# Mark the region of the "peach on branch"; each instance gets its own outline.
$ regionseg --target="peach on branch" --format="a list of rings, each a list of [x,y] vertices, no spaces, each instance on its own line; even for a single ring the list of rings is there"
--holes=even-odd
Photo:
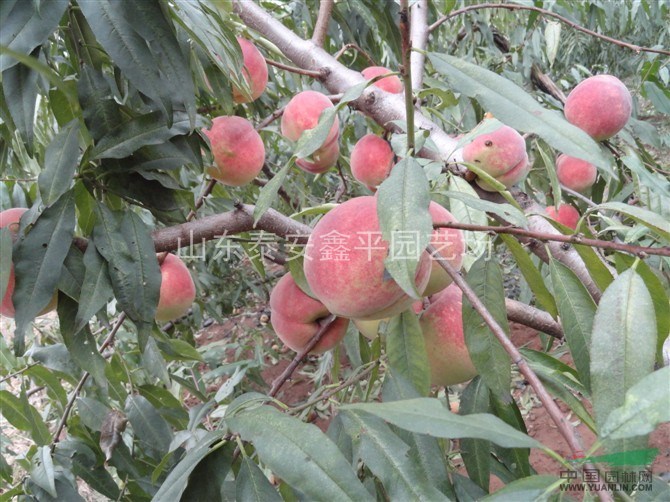
[[[430,368],[432,385],[447,386],[468,381],[478,374],[472,362],[464,338],[462,311],[462,293],[457,284],[453,284],[431,298],[431,302],[420,318],[420,323],[425,342]]]
[[[298,167],[307,172],[314,174],[324,173],[332,167],[336,165],[340,153],[340,149],[338,139],[334,138],[331,142],[319,148],[311,155],[311,159],[297,159],[296,164]]]
[[[463,255],[465,251],[465,243],[463,232],[459,229],[442,227],[434,229],[431,239],[431,243],[441,257],[445,259],[456,269],[460,269],[462,265]],[[432,260],[430,279],[423,294],[425,296],[431,296],[441,291],[451,284],[452,280],[451,278],[435,258],[434,256]],[[431,202],[429,206],[429,212],[432,218],[433,224],[442,223],[449,223],[456,222],[456,219],[449,211],[439,204]]]
[[[377,80],[374,84],[375,86],[387,92],[397,94],[403,92],[403,84],[397,74]],[[370,79],[393,72],[387,68],[380,66],[372,66],[366,68],[361,72],[364,78]]]
[[[161,278],[160,295],[155,317],[157,321],[162,322],[171,321],[176,319],[185,315],[195,300],[196,290],[194,282],[188,269],[184,263],[178,256],[168,253],[160,266]]]
[[[356,327],[362,335],[372,340],[378,337],[381,323],[390,321],[390,317],[384,319],[370,320],[352,319]],[[412,305],[412,311],[416,314],[420,314],[423,309],[423,301],[417,300]]]
[[[310,297],[301,290],[290,274],[285,274],[277,283],[270,294],[271,322],[276,333],[283,343],[296,352],[300,352],[321,327],[323,321],[331,314],[321,302]],[[325,352],[335,347],[345,336],[349,322],[349,320],[338,316],[329,326],[321,339],[310,353],[317,354]]]
[[[565,226],[575,230],[580,219],[580,215],[576,208],[567,204],[560,204],[557,211],[554,205],[546,207],[546,214],[551,218]]]
[[[328,97],[321,93],[316,91],[308,90],[299,93],[292,98],[286,106],[282,115],[281,124],[281,134],[291,141],[297,141],[304,131],[312,129],[317,126],[321,114],[325,109],[334,107],[332,103]],[[334,122],[323,145],[327,145],[337,138],[339,133],[339,121],[336,115]]]
[[[371,195],[351,199],[334,208],[319,221],[310,236],[305,251],[304,270],[307,281],[314,295],[333,313],[344,317],[367,320],[387,318],[406,309],[414,302],[386,272],[384,262],[389,250],[389,243],[382,239],[377,212],[377,199]],[[428,254],[422,253],[415,277],[417,290],[424,291],[430,275],[430,262]]]
[[[393,166],[394,154],[388,142],[380,137],[373,134],[367,134],[360,139],[355,145],[351,152],[351,157],[350,162],[352,174],[356,180],[373,190],[385,180],[389,175]]]
[[[507,188],[509,188],[523,180],[530,171],[530,165],[527,154],[525,154],[523,159],[515,166],[510,170],[494,179],[501,183]],[[481,178],[477,178],[476,182],[481,189],[492,192],[498,191],[493,186]]]
[[[559,182],[566,187],[578,192],[583,192],[592,187],[596,180],[597,176],[597,168],[592,164],[581,159],[561,154],[556,161],[556,172]]]
[[[628,89],[619,79],[611,75],[597,75],[586,79],[578,84],[569,94],[566,100],[564,111],[565,116],[568,121],[586,132],[593,138],[598,141],[606,140],[618,133],[626,124],[631,116],[632,106],[632,98]]]
[[[268,71],[267,64],[263,56],[254,44],[248,40],[237,36],[237,41],[241,47],[243,59],[242,75],[250,90],[250,96],[245,95],[242,89],[233,86],[233,99],[235,103],[246,103],[256,100],[264,91],[268,82]]]
[[[525,159],[527,163],[527,156],[525,140],[517,131],[506,125],[502,126],[489,133],[480,134],[464,147],[462,152],[464,161],[476,165],[488,174],[496,178],[519,166]]]
[[[250,122],[241,117],[233,116],[221,116],[213,119],[211,129],[204,129],[203,133],[208,137],[215,163],[208,171],[211,176],[223,184],[231,186],[242,186],[252,181],[260,172],[265,161],[265,149],[261,138]]]

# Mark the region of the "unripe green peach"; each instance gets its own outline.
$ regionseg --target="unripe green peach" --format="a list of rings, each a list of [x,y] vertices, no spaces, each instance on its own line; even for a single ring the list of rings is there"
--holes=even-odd
[[[520,164],[527,157],[525,141],[517,131],[506,125],[503,125],[492,132],[479,135],[464,147],[462,152],[464,161],[476,165],[490,175],[497,178]]]
[[[442,258],[446,259],[456,270],[461,269],[463,257],[465,250],[465,243],[463,233],[460,229],[450,228],[438,228],[433,231],[431,238],[431,243]],[[451,284],[452,279],[434,257],[431,262],[431,272],[429,281],[423,294],[425,296],[431,296],[441,291]],[[457,222],[456,218],[446,209],[442,206],[434,202],[430,202],[429,210],[433,224]]]
[[[202,131],[210,140],[211,150],[214,157],[215,165],[208,170],[209,174],[223,184],[231,186],[242,186],[252,181],[260,172],[265,161],[265,149],[261,138],[250,122],[241,117],[233,116],[223,116],[213,119],[211,129]]]
[[[573,206],[566,204],[560,204],[557,212],[554,205],[546,207],[546,213],[549,217],[562,224],[574,230],[576,229],[580,218],[580,214]]]
[[[596,180],[597,176],[597,168],[592,164],[581,159],[561,154],[556,161],[556,172],[559,182],[566,187],[578,192],[583,192],[592,187]]]
[[[373,190],[385,180],[389,175],[393,166],[394,154],[388,142],[381,138],[373,134],[367,134],[360,139],[355,145],[351,152],[351,157],[350,162],[352,174],[356,180]]]
[[[291,141],[298,141],[303,132],[317,126],[321,114],[325,109],[334,107],[329,98],[323,94],[316,91],[308,90],[299,93],[292,98],[286,106],[282,115],[281,124],[281,131],[284,136]],[[339,119],[335,117],[334,122],[323,145],[329,144],[339,136]]]
[[[271,322],[276,333],[283,343],[296,352],[300,352],[321,327],[321,322],[331,314],[321,302],[306,295],[298,286],[290,274],[286,274],[278,282],[273,289],[270,296]],[[348,319],[338,317],[330,325],[322,338],[310,353],[319,354],[334,348],[344,337],[349,323]]]
[[[182,260],[178,256],[168,253],[160,266],[161,278],[160,294],[156,312],[155,319],[160,322],[165,322],[174,320],[185,315],[195,300],[196,290],[194,282],[188,269]]]
[[[402,82],[397,75],[393,75],[381,79],[375,82],[374,85],[387,92],[397,94],[403,92],[403,86]],[[368,79],[368,80],[378,76],[393,73],[387,68],[379,66],[372,66],[366,68],[361,72],[364,78]]]
[[[597,141],[608,139],[618,133],[626,124],[631,116],[632,106],[632,98],[628,89],[618,78],[610,75],[598,75],[586,79],[580,83],[571,91],[566,100],[564,111],[565,116],[568,121],[586,132]]]
[[[264,91],[268,82],[268,70],[266,62],[263,56],[253,43],[241,37],[237,37],[237,41],[241,47],[243,59],[243,66],[242,73],[245,80],[251,91],[251,96],[245,96],[241,89],[233,86],[233,99],[235,103],[246,103],[256,100]]]

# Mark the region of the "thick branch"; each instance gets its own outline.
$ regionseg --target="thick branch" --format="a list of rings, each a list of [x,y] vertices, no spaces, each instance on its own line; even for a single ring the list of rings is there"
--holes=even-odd
[[[418,0],[412,5],[411,10],[410,28],[412,48],[417,50],[413,50],[411,54],[411,64],[412,88],[416,90],[422,88],[425,59],[425,50],[427,45],[428,35],[428,26],[427,22],[428,16],[428,5],[427,0]]]
[[[428,28],[430,33],[444,22],[457,16],[471,11],[488,9],[524,10],[537,12],[546,17],[554,18],[576,30],[587,34],[593,37],[598,38],[619,46],[633,50],[637,53],[644,52],[648,52],[662,54],[670,56],[670,51],[666,50],[643,47],[632,44],[604,35],[597,33],[582,26],[560,15],[538,7],[514,4],[490,3],[483,3],[485,4],[472,5],[453,11],[439,19]]]
[[[530,327],[556,338],[562,339],[564,335],[561,325],[548,313],[539,309],[530,306],[518,301],[506,298],[505,301],[507,316],[509,320]]]
[[[313,43],[321,47],[323,46],[327,33],[329,23],[334,3],[334,0],[321,0],[317,20],[315,24],[314,31],[312,38]]]

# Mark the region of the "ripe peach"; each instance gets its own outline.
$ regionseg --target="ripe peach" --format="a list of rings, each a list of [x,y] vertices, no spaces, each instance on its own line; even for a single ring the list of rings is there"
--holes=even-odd
[[[598,142],[612,137],[622,129],[630,118],[632,109],[632,98],[628,89],[618,78],[610,75],[598,75],[586,79],[578,84],[567,97],[564,109],[565,116],[568,121],[586,132]]]
[[[597,176],[597,168],[592,164],[586,161],[573,157],[562,154],[556,159],[556,171],[559,182],[566,187],[579,192],[583,192],[590,188],[595,183]]]
[[[527,154],[525,154],[523,159],[515,166],[510,170],[503,174],[494,178],[502,184],[508,189],[522,180],[523,180],[530,171],[530,165]],[[497,191],[494,187],[482,179],[477,177],[476,182],[483,190],[493,192]]]
[[[374,85],[387,92],[392,93],[403,93],[403,83],[397,75],[387,77],[383,78],[375,82]],[[387,68],[379,66],[372,66],[366,68],[361,72],[364,78],[369,79],[382,75],[393,72]]]
[[[383,319],[373,320],[352,319],[355,325],[361,334],[367,338],[373,340],[379,335],[379,330],[381,322],[388,322],[391,317]],[[423,309],[423,301],[417,300],[412,305],[412,311],[416,314],[420,314]]]
[[[478,374],[472,362],[464,338],[462,314],[462,292],[457,285],[453,284],[433,297],[429,307],[421,314],[420,322],[426,346],[431,375],[431,381],[432,385],[446,386],[461,383],[471,379]]]
[[[242,51],[243,63],[242,74],[251,91],[251,97],[247,97],[241,89],[233,86],[233,99],[235,103],[246,103],[256,100],[264,91],[268,82],[268,70],[267,65],[263,56],[253,43],[241,37],[236,37]]]
[[[462,261],[465,250],[465,243],[463,234],[460,229],[448,228],[439,228],[434,230],[431,239],[431,243],[436,249],[440,256],[444,258],[456,269],[460,269],[462,265]],[[431,268],[430,278],[423,295],[430,296],[444,289],[451,284],[452,279],[442,267],[437,260],[433,258]],[[429,210],[433,223],[445,223],[456,222],[456,219],[449,211],[439,204],[431,201]]]
[[[335,166],[339,157],[340,149],[338,141],[336,137],[334,140],[315,151],[311,156],[311,160],[303,159],[296,159],[296,165],[305,171],[314,174],[324,173],[334,166]]]
[[[160,295],[155,317],[157,321],[162,322],[174,320],[186,314],[188,310],[194,302],[196,293],[195,285],[188,269],[184,263],[178,256],[171,254],[167,254],[164,261],[160,266],[161,278]]]
[[[489,133],[479,135],[464,147],[462,152],[464,161],[478,166],[493,177],[498,177],[518,166],[527,157],[525,141],[517,131],[508,126],[504,125]]]
[[[320,115],[326,109],[334,106],[328,97],[323,94],[316,91],[308,90],[299,93],[292,98],[286,106],[281,121],[281,134],[291,141],[297,141],[304,131],[315,128],[318,123]],[[335,120],[326,140],[324,141],[324,145],[330,144],[339,135],[339,120],[335,116]]]
[[[319,221],[310,235],[305,251],[304,270],[307,281],[312,291],[331,313],[345,317],[367,320],[385,318],[401,312],[410,306],[413,301],[385,271],[384,261],[388,253],[389,243],[382,239],[377,212],[377,199],[371,195],[351,199],[334,208]],[[424,291],[430,275],[430,263],[428,254],[423,253],[415,276],[417,291]]]
[[[394,155],[389,143],[380,137],[373,134],[367,134],[358,141],[352,150],[350,162],[352,174],[356,180],[365,185],[371,189],[375,188],[383,182],[389,175],[393,166]]]
[[[17,240],[21,216],[28,210],[25,208],[11,208],[4,211],[0,212],[0,228],[9,227],[12,239]],[[15,309],[12,298],[15,287],[15,279],[14,266],[12,263],[10,270],[6,292],[0,304],[0,315],[13,318],[15,314]],[[56,309],[58,296],[56,291],[49,303],[38,315],[42,315]]]
[[[560,204],[557,212],[554,205],[546,207],[546,213],[549,217],[562,224],[574,230],[576,229],[580,218],[580,214],[573,206],[566,204]]]
[[[322,320],[331,315],[323,303],[308,296],[299,288],[290,274],[286,274],[278,282],[273,289],[270,296],[271,322],[276,333],[283,343],[296,352],[300,352],[320,328]],[[329,327],[319,342],[310,353],[319,354],[334,348],[344,337],[349,323],[348,319],[338,317]]]
[[[212,152],[216,166],[209,169],[209,174],[223,184],[230,186],[242,186],[252,181],[260,172],[265,161],[265,149],[261,138],[250,122],[241,117],[233,116],[221,116],[213,119],[211,130],[204,129],[203,133],[209,138]]]

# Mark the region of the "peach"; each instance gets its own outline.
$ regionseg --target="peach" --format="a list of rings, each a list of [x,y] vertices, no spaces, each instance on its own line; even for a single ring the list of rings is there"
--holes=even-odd
[[[375,188],[383,182],[389,175],[393,166],[394,154],[388,142],[381,138],[373,134],[367,134],[360,139],[355,145],[351,152],[351,157],[350,162],[352,174],[356,180],[371,189]]]
[[[439,228],[434,230],[431,239],[431,243],[436,249],[440,256],[444,258],[455,268],[460,269],[462,265],[463,255],[465,251],[465,242],[463,233],[460,229],[448,228]],[[452,280],[451,278],[435,258],[432,259],[431,272],[429,281],[423,294],[425,296],[431,296],[444,289],[451,284]],[[429,210],[433,223],[448,223],[457,221],[455,217],[446,209],[442,206],[434,202],[430,202]]]
[[[291,141],[297,141],[305,130],[313,129],[318,124],[321,113],[328,108],[332,108],[333,105],[329,98],[323,94],[316,91],[308,90],[299,93],[292,98],[286,106],[282,115],[281,124],[281,134]],[[324,145],[330,144],[339,135],[339,121],[336,116],[334,122],[326,140],[324,141]]]
[[[376,81],[374,85],[387,92],[396,94],[403,92],[403,83],[397,75],[386,77]],[[364,78],[369,79],[382,75],[393,72],[387,68],[379,66],[372,66],[366,68],[361,72]]]
[[[352,319],[356,327],[362,335],[371,340],[375,339],[379,334],[380,324],[383,322],[388,322],[391,317],[378,320],[372,320]],[[423,309],[423,302],[419,300],[412,303],[412,310],[415,314],[419,314]]]
[[[565,226],[570,228],[576,230],[580,218],[580,214],[573,206],[566,204],[560,204],[557,212],[555,206],[548,206],[546,209],[546,214],[551,218]]]
[[[503,125],[490,133],[481,134],[463,148],[462,152],[464,161],[476,165],[490,175],[497,178],[518,166],[527,157],[525,140],[517,131],[506,125]]]
[[[597,168],[592,164],[586,161],[573,157],[562,154],[556,159],[556,171],[559,182],[566,187],[578,192],[583,192],[589,189],[595,183],[597,176]]]
[[[265,149],[261,138],[250,122],[241,117],[233,116],[220,116],[213,119],[211,129],[202,131],[209,139],[213,156],[216,165],[208,170],[209,174],[214,178],[225,185],[232,186],[242,186],[249,183],[260,173],[265,161]]]
[[[339,160],[340,149],[338,140],[335,137],[334,140],[318,149],[311,155],[311,160],[305,159],[297,159],[296,164],[297,166],[307,172],[314,174],[324,173],[332,167],[336,165],[338,158]]]
[[[597,75],[586,79],[578,84],[569,94],[566,100],[564,111],[565,117],[569,122],[585,131],[595,140],[600,141],[611,138],[623,128],[630,118],[632,109],[632,98],[628,89],[618,78],[610,75]]]
[[[432,298],[429,306],[420,317],[420,323],[424,337],[430,368],[432,385],[447,386],[468,381],[478,374],[472,362],[464,338],[462,314],[462,293],[458,285],[452,284]]]
[[[17,240],[21,216],[29,209],[25,208],[11,208],[4,211],[0,212],[0,228],[9,227],[12,239]],[[11,318],[15,316],[15,309],[12,298],[15,287],[15,278],[14,267],[12,263],[10,270],[6,292],[0,304],[0,315]],[[49,303],[38,315],[42,315],[56,309],[58,296],[56,291]]]
[[[290,274],[285,274],[277,283],[270,294],[271,322],[276,333],[283,343],[296,352],[300,352],[321,327],[321,322],[331,314],[323,303],[308,296],[299,288]],[[319,342],[310,353],[317,354],[325,352],[335,347],[344,337],[348,328],[349,320],[338,316],[329,327]]]
[[[527,154],[525,154],[523,159],[509,171],[495,178],[498,181],[503,184],[507,188],[509,188],[516,184],[525,178],[530,171],[530,165]],[[486,191],[493,192],[498,191],[491,185],[479,177],[475,180],[479,187]]]
[[[243,63],[242,74],[251,91],[251,96],[246,96],[242,89],[233,86],[233,99],[235,103],[245,103],[255,101],[264,91],[268,82],[268,70],[266,62],[263,56],[253,43],[241,37],[237,37],[237,41],[241,48],[243,59]]]
[[[162,322],[174,320],[185,315],[195,300],[196,290],[194,282],[188,269],[182,260],[178,256],[171,254],[167,254],[164,261],[160,266],[161,278],[160,295],[155,317],[157,321]]]
[[[413,301],[386,272],[384,262],[389,250],[389,243],[382,239],[377,212],[377,199],[371,195],[351,199],[331,210],[318,222],[310,236],[305,250],[304,269],[306,279],[314,295],[334,314],[345,317],[366,320],[383,319],[401,312],[409,307]],[[424,291],[430,275],[430,261],[427,253],[422,253],[415,277],[417,291]]]

